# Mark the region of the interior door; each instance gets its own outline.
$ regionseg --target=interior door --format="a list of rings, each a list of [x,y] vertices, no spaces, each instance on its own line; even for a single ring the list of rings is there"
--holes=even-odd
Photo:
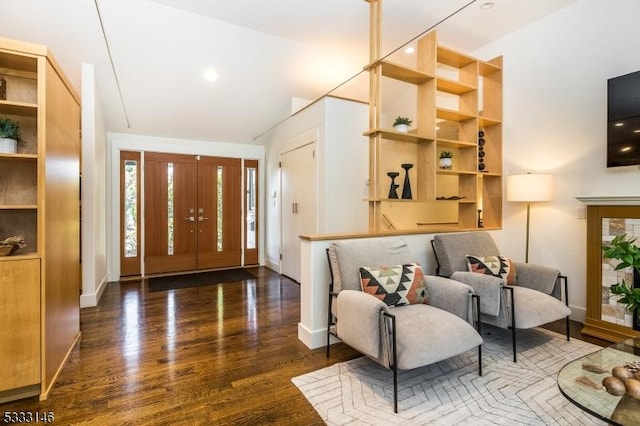
[[[301,273],[300,268],[300,243],[299,234],[317,234],[317,209],[316,205],[317,193],[315,153],[315,141],[281,155],[281,192],[282,196],[281,213],[282,244],[281,273],[299,282]]]
[[[197,224],[198,230],[197,249],[197,265],[199,269],[236,266],[241,266],[242,248],[241,234],[242,230],[241,187],[242,171],[240,159],[213,157],[200,157],[198,164],[198,191]]]
[[[196,219],[197,197],[197,165],[196,156],[158,153],[145,153],[145,272],[147,274],[193,270],[197,268],[197,223]]]

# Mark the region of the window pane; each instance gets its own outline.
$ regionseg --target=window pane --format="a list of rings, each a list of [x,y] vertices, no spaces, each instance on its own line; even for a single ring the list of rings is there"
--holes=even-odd
[[[137,219],[138,203],[137,184],[138,166],[137,161],[131,160],[125,160],[124,181],[124,257],[138,257],[138,246],[137,235],[138,223]]]
[[[167,180],[168,190],[168,194],[167,198],[168,202],[168,212],[167,216],[168,232],[168,255],[174,255],[174,182],[173,177],[174,167],[173,163],[168,163],[168,167],[167,172],[168,176]]]
[[[246,249],[256,249],[256,195],[256,168],[247,168],[246,183],[247,186],[246,191],[247,221],[246,234]]]
[[[217,204],[216,202],[217,210],[217,251],[223,251],[223,166],[217,166]]]

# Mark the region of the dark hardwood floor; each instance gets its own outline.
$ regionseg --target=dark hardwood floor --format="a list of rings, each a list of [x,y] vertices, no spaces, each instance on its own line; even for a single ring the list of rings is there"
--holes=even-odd
[[[98,307],[83,309],[81,313],[82,339],[71,355],[47,401],[40,402],[35,397],[0,405],[0,416],[6,411],[53,411],[57,424],[135,425],[184,424],[229,424],[238,425],[281,424],[303,425],[324,424],[319,416],[291,382],[290,378],[339,362],[358,357],[358,353],[342,344],[333,345],[330,359],[326,358],[324,348],[311,351],[297,339],[297,330],[300,314],[299,304],[300,290],[298,284],[265,268],[252,268],[255,280],[149,293],[145,281],[109,283]],[[580,323],[572,323],[572,336],[605,346],[610,343],[580,336]],[[564,321],[546,327],[564,333]]]
[[[355,351],[341,344],[332,346],[331,358],[327,360],[324,348],[312,351],[297,339],[297,325],[300,317],[298,284],[265,268],[248,269],[257,276],[255,280],[149,293],[145,282],[110,283],[97,308],[82,309],[81,314],[82,338],[63,370],[48,400],[41,402],[35,397],[0,405],[0,415],[7,411],[53,411],[57,424],[135,425],[182,424],[231,424],[235,425],[282,424],[303,425],[324,424],[316,412],[291,382],[290,378],[359,356]]]

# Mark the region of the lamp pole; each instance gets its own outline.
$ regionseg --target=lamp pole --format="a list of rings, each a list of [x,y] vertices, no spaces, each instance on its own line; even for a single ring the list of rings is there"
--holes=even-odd
[[[530,226],[530,201],[527,201],[526,225],[526,244],[525,259],[525,263],[528,263],[529,249],[529,236],[530,230],[529,232]]]

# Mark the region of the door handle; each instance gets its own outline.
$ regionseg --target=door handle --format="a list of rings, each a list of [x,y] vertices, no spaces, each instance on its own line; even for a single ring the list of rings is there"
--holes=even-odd
[[[195,217],[193,216],[189,216],[191,217],[185,217],[184,220],[192,222],[195,222]]]
[[[207,220],[209,220],[209,218],[200,216],[199,218],[198,216],[198,220],[201,222]]]

